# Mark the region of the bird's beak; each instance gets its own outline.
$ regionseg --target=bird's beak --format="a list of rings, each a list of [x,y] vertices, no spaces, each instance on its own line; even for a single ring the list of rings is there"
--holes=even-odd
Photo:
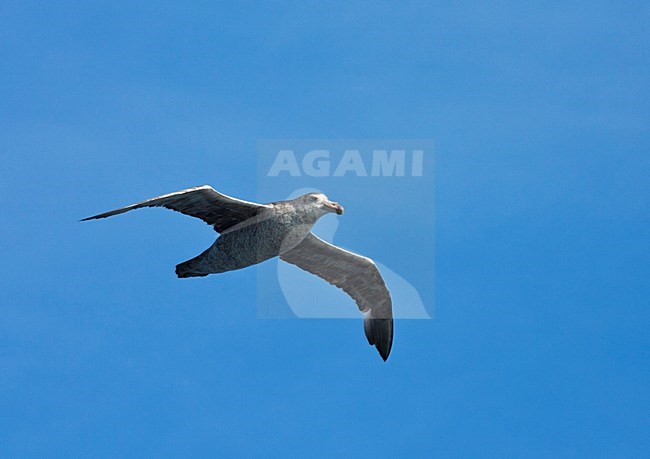
[[[328,208],[332,209],[333,212],[336,212],[336,214],[341,215],[344,213],[344,209],[339,203],[330,201],[325,203],[325,204]]]

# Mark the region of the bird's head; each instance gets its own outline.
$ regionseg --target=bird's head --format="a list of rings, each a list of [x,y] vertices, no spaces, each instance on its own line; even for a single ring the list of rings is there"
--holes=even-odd
[[[323,193],[308,193],[298,198],[298,200],[302,201],[303,206],[319,216],[325,215],[327,213],[334,212],[339,215],[343,214],[344,208],[339,203],[329,200]]]

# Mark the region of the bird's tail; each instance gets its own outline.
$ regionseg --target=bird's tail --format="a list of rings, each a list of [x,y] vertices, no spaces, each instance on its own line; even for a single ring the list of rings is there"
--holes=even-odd
[[[203,277],[208,275],[209,273],[204,271],[201,267],[202,263],[201,256],[200,254],[199,256],[184,262],[177,265],[175,271],[179,278],[198,277]]]

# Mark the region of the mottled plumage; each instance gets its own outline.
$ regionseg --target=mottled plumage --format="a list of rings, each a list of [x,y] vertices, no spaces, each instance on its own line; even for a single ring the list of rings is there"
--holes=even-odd
[[[226,196],[206,185],[172,193],[87,218],[81,221],[103,218],[144,207],[164,207],[200,219],[213,226],[220,235],[212,246],[196,257],[176,266],[176,273],[180,278],[202,276],[244,268],[277,256],[283,260],[322,278],[351,296],[364,316],[364,331],[370,344],[376,346],[383,360],[387,359],[391,349],[393,337],[392,305],[389,292],[374,262],[370,259],[342,249],[323,241],[311,233],[311,229],[320,217],[330,212],[343,213],[343,208],[337,203],[329,201],[323,194],[309,193],[293,200],[262,204],[253,203]]]

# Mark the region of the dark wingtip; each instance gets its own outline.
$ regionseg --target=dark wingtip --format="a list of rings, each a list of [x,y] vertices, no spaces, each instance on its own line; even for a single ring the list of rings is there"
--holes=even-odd
[[[375,346],[384,362],[388,359],[391,351],[393,339],[393,328],[394,326],[392,318],[386,319],[382,319],[364,318],[364,329],[366,336],[370,345]]]
[[[95,219],[101,219],[115,214],[112,212],[105,212],[107,213],[99,214],[95,215],[81,219],[80,222],[87,221]]]

